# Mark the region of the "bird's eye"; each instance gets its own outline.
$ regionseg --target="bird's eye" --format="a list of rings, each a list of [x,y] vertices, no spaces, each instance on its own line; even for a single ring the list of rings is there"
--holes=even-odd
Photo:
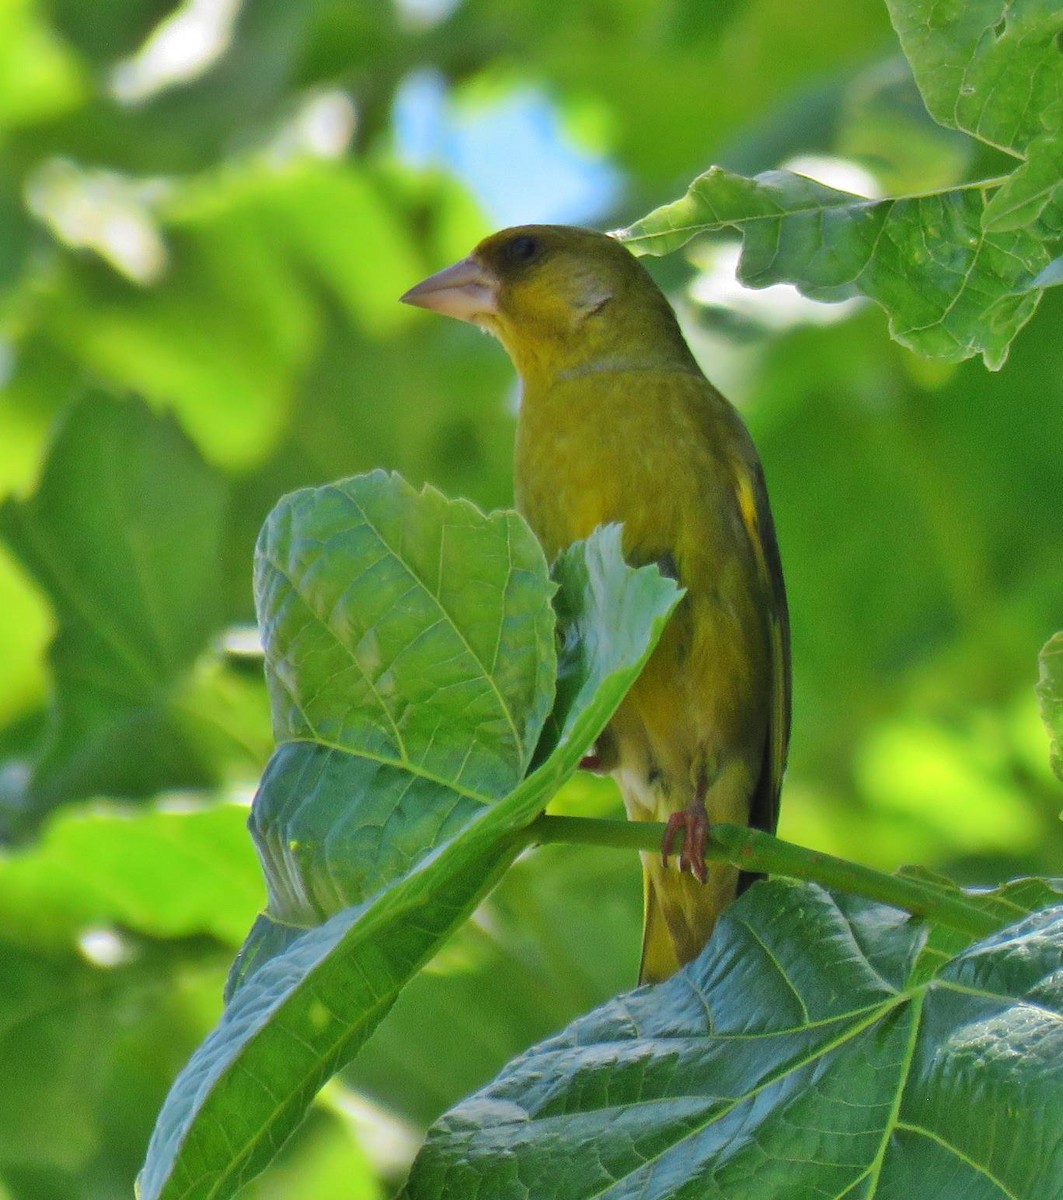
[[[528,235],[519,235],[507,243],[504,250],[505,257],[511,262],[518,264],[528,264],[540,256],[542,252],[542,243],[535,237]]]

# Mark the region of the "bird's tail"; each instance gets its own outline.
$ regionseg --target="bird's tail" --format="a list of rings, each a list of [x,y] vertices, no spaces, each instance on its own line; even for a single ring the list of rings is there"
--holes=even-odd
[[[724,863],[710,862],[708,881],[703,885],[687,872],[680,873],[675,865],[664,867],[659,854],[643,853],[645,903],[643,944],[639,983],[652,983],[664,980],[698,955],[709,939],[720,913],[735,898],[739,877],[738,870]]]

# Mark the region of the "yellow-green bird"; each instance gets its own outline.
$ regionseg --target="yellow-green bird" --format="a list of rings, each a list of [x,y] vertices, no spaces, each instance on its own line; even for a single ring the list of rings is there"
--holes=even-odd
[[[704,847],[710,821],[742,823],[774,831],[790,729],[790,658],[787,608],[779,555],[761,464],[751,438],[736,411],[705,378],[688,348],[668,301],[633,254],[609,235],[567,226],[531,225],[504,230],[483,240],[466,259],[426,279],[401,297],[406,302],[476,324],[500,338],[523,383],[514,462],[517,505],[550,557],[604,523],[622,522],[625,557],[633,564],[655,563],[687,590],[656,649],[597,745],[592,766],[615,775],[631,819],[669,823],[663,854],[644,854],[645,918],[641,980],[660,981],[699,954],[723,908],[752,878],[723,863],[706,870]],[[680,830],[685,835],[677,871],[667,860]]]

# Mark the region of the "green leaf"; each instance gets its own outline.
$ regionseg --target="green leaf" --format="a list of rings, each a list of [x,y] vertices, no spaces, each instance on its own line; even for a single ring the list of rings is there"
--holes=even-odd
[[[483,1200],[529,1194],[554,1199],[693,1196],[777,1198],[812,1195],[946,1200],[1000,1196],[1036,1200],[1063,1194],[1063,996],[1059,984],[1063,945],[1063,907],[1058,890],[1037,889],[1056,902],[975,945],[956,950],[930,975],[915,973],[929,932],[925,923],[863,901],[835,897],[816,886],[776,880],[753,888],[727,911],[703,956],[666,983],[620,996],[514,1062],[495,1082],[454,1109],[432,1129],[402,1196],[412,1200],[468,1195]]]
[[[255,801],[251,825],[269,882],[271,918],[307,926],[369,897],[470,823],[480,808],[512,792],[525,774],[553,700],[554,620],[546,561],[532,532],[513,511],[484,515],[465,500],[450,501],[432,488],[418,493],[398,476],[376,472],[329,486],[295,493],[280,502],[263,528],[256,556],[255,584],[278,747]]]
[[[1051,764],[1058,778],[1063,782],[1063,632],[1057,632],[1043,647],[1040,657],[1040,675],[1037,686],[1037,690],[1042,716],[1051,741]]]
[[[651,212],[619,235],[635,253],[661,255],[674,251],[698,234],[734,228],[744,238],[738,278],[751,288],[789,281],[810,298],[831,302],[862,295],[876,301],[888,314],[891,337],[923,355],[957,361],[981,352],[987,365],[996,370],[1005,361],[1010,343],[1035,310],[1040,293],[1027,291],[1029,282],[1052,257],[1038,228],[983,229],[986,185],[975,185],[927,195],[874,200],[841,191],[787,171],[770,171],[749,179],[715,166],[694,181],[683,198]]]
[[[231,804],[221,804],[188,811],[104,809],[92,804],[59,813],[49,821],[41,838],[0,858],[0,934],[14,942],[54,953],[71,947],[85,930],[108,925],[153,938],[175,938],[206,934],[237,946],[264,897],[255,857],[246,837],[246,808]]]
[[[1051,132],[1033,141],[1028,148],[1028,160],[1013,173],[991,199],[983,214],[983,227],[990,232],[1014,230],[1043,219],[1053,234],[1057,236],[1063,233],[1063,137],[1057,132]],[[1058,111],[1056,125],[1063,123],[1063,106]]]
[[[128,1148],[114,1122],[133,1122],[133,1140],[148,1137],[146,1116],[158,1104],[177,1065],[173,1060],[204,1026],[202,1018],[215,1007],[200,980],[215,993],[220,970],[217,947],[204,939],[159,944],[130,938],[108,948],[120,950],[117,961],[90,961],[91,954],[38,946],[29,949],[0,935],[0,1055],[4,1064],[4,1086],[0,1090],[0,1176],[43,1169],[67,1174],[48,1195],[90,1196],[80,1189],[106,1154],[123,1159],[129,1181]],[[34,1196],[42,1193],[20,1187],[12,1194]]]
[[[35,495],[25,500],[8,499],[0,508],[0,534],[50,597],[60,626],[49,654],[55,682],[49,735],[29,776],[25,816],[32,818],[60,802],[99,793],[142,796],[166,786],[200,785],[211,780],[211,768],[197,748],[175,700],[187,685],[191,667],[209,644],[220,621],[219,601],[226,490],[220,478],[206,466],[171,420],[154,416],[145,406],[93,393],[72,410],[53,445]]]
[[[1063,59],[1057,41],[1063,29],[1063,12],[1054,0],[959,0],[945,5],[934,0],[887,0],[891,18],[930,113],[945,126],[961,129],[984,142],[1021,155],[1046,128],[1042,118],[1063,101]]]
[[[359,886],[366,898],[297,936],[243,977],[218,1025],[177,1080],[160,1117],[140,1182],[143,1200],[226,1196],[264,1165],[298,1122],[320,1085],[353,1054],[385,1014],[402,986],[482,899],[521,847],[520,834],[578,765],[651,652],[680,593],[653,568],[631,569],[622,560],[619,527],[607,527],[568,552],[558,566],[566,672],[549,729],[550,754],[522,780],[552,691],[543,664],[553,667],[551,584],[540,561],[522,566],[512,546],[533,547],[525,525],[508,513],[485,518],[464,502],[448,502],[429,488],[417,496],[401,480],[378,473],[285,500],[264,533],[257,580],[279,733],[302,740],[282,746],[265,783],[271,790],[280,778],[309,811],[296,821],[317,822],[326,855],[286,858],[294,878],[270,882],[281,902],[307,913]],[[330,790],[327,767],[318,771],[323,732],[332,740],[333,784],[363,759],[381,771],[405,771],[407,788],[418,787],[427,816],[402,808],[402,790],[389,791],[397,838],[408,828],[413,865],[385,847],[360,852],[353,872],[327,855],[330,818],[348,845],[356,828],[337,798],[379,823],[383,806],[369,794]],[[512,651],[497,692],[484,665],[500,632]],[[305,789],[287,770],[287,757],[304,746],[310,757]],[[438,819],[455,806],[454,781],[471,793],[460,825]],[[302,876],[314,886],[327,876],[341,881],[333,896],[305,894]],[[444,530],[460,555],[440,558]],[[374,629],[373,653],[354,654]]]

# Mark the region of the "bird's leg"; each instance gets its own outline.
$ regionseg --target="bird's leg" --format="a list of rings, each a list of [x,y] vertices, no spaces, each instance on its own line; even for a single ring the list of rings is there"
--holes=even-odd
[[[680,871],[687,870],[703,885],[707,880],[708,872],[705,857],[705,850],[710,831],[710,823],[705,802],[707,782],[703,774],[698,783],[695,798],[686,808],[669,815],[662,843],[662,861],[666,867],[677,835],[682,831],[684,836],[679,862]]]

